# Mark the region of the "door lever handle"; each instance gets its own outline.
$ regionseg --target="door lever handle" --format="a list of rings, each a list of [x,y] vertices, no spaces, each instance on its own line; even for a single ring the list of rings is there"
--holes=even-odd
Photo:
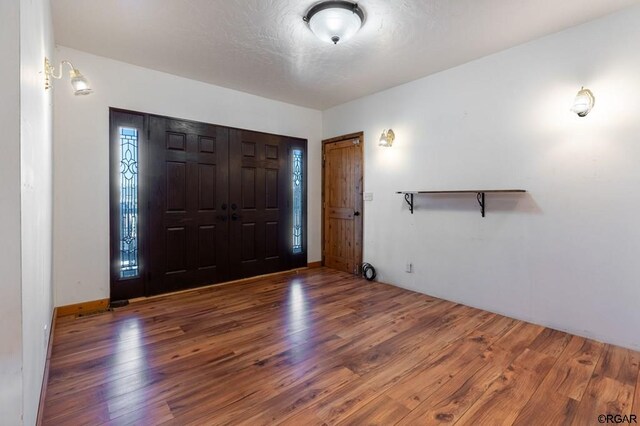
[[[353,215],[356,216],[360,216],[361,213],[359,211],[355,211]]]

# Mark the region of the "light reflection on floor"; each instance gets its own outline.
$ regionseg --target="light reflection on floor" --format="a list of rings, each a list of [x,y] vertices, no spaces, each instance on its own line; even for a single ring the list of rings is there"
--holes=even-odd
[[[310,321],[310,313],[307,298],[304,287],[298,279],[294,279],[291,283],[288,290],[287,300],[288,308],[286,322],[288,333],[287,338],[290,345],[293,346],[303,345],[307,342],[309,335],[311,326]]]
[[[147,354],[144,345],[140,321],[136,316],[125,320],[120,323],[116,333],[117,339],[115,343],[116,347],[111,364],[110,375],[119,379],[108,382],[107,394],[109,399],[109,411],[113,413],[127,406],[145,406],[142,402],[150,396],[143,393],[144,386],[140,386],[146,376],[147,369],[145,367]],[[136,387],[140,392],[135,392]]]

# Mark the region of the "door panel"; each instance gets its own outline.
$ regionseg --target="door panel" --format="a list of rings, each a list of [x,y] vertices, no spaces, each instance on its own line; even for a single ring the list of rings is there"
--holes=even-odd
[[[150,186],[151,192],[150,213],[150,261],[149,293],[154,294],[219,282],[228,277],[227,243],[228,235],[227,201],[228,197],[228,158],[229,130],[218,126],[174,120],[158,117],[150,117]]]
[[[146,132],[147,126],[147,117],[143,114],[110,111],[110,167],[111,171],[110,192],[110,212],[111,296],[112,300],[123,300],[143,295],[145,290],[145,276],[147,272],[148,264],[146,257],[147,243],[147,218],[143,206],[146,206],[148,193],[143,177],[147,170],[147,166],[142,159],[146,158],[147,148]],[[135,146],[130,145],[124,148],[122,129],[135,130]],[[132,186],[134,173],[136,184]]]
[[[359,138],[351,138],[344,140],[324,144],[323,219],[323,228],[324,232],[323,251],[324,265],[336,269],[352,273],[359,273],[362,262],[362,250],[361,246],[362,230],[362,150]]]
[[[286,269],[290,247],[287,236],[288,203],[287,154],[287,139],[278,136],[241,130],[232,130],[230,146],[230,230],[230,273],[232,279],[268,273]]]

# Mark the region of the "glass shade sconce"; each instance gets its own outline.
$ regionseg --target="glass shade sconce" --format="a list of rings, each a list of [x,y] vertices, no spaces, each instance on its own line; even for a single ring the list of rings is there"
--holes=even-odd
[[[395,134],[392,129],[388,129],[388,130],[385,129],[382,133],[379,140],[379,144],[377,145],[384,147],[390,147],[392,146],[395,139]]]
[[[580,117],[585,117],[592,109],[595,103],[595,98],[592,92],[588,89],[582,88],[578,92],[575,98],[571,111],[575,113]]]
[[[85,95],[92,93],[88,80],[82,74],[70,61],[65,60],[61,62],[57,74],[55,68],[51,63],[48,58],[45,57],[44,63],[45,79],[45,91],[52,87],[52,79],[62,79],[62,70],[65,64],[70,67],[69,77],[70,75],[70,82],[76,96]]]

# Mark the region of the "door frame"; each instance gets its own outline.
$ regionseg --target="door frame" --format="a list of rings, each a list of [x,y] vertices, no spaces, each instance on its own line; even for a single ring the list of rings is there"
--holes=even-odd
[[[109,284],[110,300],[124,300],[139,297],[148,297],[152,295],[149,288],[148,268],[146,264],[149,258],[149,247],[141,237],[139,241],[139,250],[141,273],[136,279],[119,279],[120,270],[117,261],[119,254],[119,211],[114,201],[118,199],[120,188],[117,181],[113,178],[113,174],[117,175],[120,168],[119,151],[117,144],[113,143],[116,136],[117,122],[114,118],[118,114],[135,116],[142,120],[142,126],[139,133],[139,173],[138,218],[139,222],[138,233],[146,237],[149,231],[148,215],[149,201],[148,189],[150,177],[146,165],[149,159],[149,137],[150,129],[149,122],[152,116],[172,120],[176,120],[198,124],[207,124],[235,131],[246,131],[279,137],[287,140],[287,155],[285,172],[289,175],[291,166],[291,151],[295,148],[302,150],[303,154],[303,180],[302,184],[303,194],[302,208],[303,222],[302,253],[296,254],[288,251],[286,260],[287,268],[277,273],[300,269],[308,265],[308,192],[309,157],[308,140],[301,137],[291,136],[249,129],[243,129],[235,127],[181,118],[114,107],[109,107],[109,136],[108,140],[109,158],[109,258]],[[132,285],[130,290],[123,286],[116,286],[117,282],[135,283],[135,292]],[[291,208],[290,203],[293,189],[289,188],[286,194],[288,198],[287,208]],[[290,214],[285,225],[290,228]],[[142,296],[131,294],[142,290]],[[222,281],[211,285],[223,284],[228,281]]]
[[[359,196],[356,201],[356,205],[361,213],[355,225],[355,242],[359,248],[356,252],[356,262],[360,273],[363,260],[363,226],[365,213],[363,195],[363,179],[365,165],[364,152],[364,133],[363,131],[322,140],[322,156],[321,189],[321,243],[322,265],[325,266],[325,215],[326,211],[325,198],[325,176],[326,172],[325,168],[326,150],[327,144],[349,140],[358,139],[359,143],[362,167],[359,178],[361,191]]]

